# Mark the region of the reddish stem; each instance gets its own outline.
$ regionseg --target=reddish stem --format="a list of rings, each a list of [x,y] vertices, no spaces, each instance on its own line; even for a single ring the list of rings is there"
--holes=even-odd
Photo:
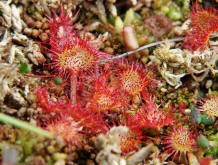
[[[77,101],[76,100],[76,93],[77,79],[77,75],[74,73],[72,73],[71,76],[71,85],[70,83],[71,86],[70,97],[72,101],[72,104],[75,105]]]

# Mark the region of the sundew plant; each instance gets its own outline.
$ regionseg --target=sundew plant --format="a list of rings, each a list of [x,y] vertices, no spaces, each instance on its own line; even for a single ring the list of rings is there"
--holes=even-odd
[[[42,143],[49,146],[45,149],[40,145],[43,154],[50,163],[56,162],[73,164],[78,163],[83,165],[88,154],[86,164],[112,165],[163,164],[167,163],[192,165],[208,163],[212,164],[217,157],[217,135],[216,131],[218,114],[217,73],[217,54],[218,12],[213,6],[206,8],[202,3],[178,0],[172,1],[164,0],[140,1],[132,0],[119,2],[115,0],[65,1],[57,2],[58,9],[53,2],[32,2],[43,6],[33,19],[41,17],[47,32],[34,40],[42,40],[37,43],[37,53],[43,55],[43,60],[37,56],[31,57],[30,48],[21,49],[27,51],[28,58],[33,61],[34,65],[29,64],[28,60],[21,60],[18,70],[19,75],[22,79],[12,79],[10,73],[5,73],[0,69],[0,93],[4,93],[6,100],[2,102],[7,105],[11,97],[15,100],[18,95],[8,94],[10,84],[5,81],[11,79],[19,84],[20,94],[28,104],[34,104],[35,112],[27,111],[23,117],[19,111],[22,120],[30,120],[34,126],[22,121],[10,117],[4,114],[0,114],[0,120],[36,134],[44,136],[51,140]],[[25,141],[20,134],[16,145],[23,145],[25,154],[21,160],[35,160],[35,157],[29,158],[34,151],[38,136],[28,149]],[[0,44],[0,52],[3,48],[4,44],[12,40],[17,43],[19,41],[15,36]],[[25,79],[37,78],[37,82],[33,85],[26,85]],[[16,53],[8,59],[17,58],[18,54],[23,57],[16,46],[12,50]],[[25,16],[26,27],[31,26],[31,18]],[[33,91],[32,100],[29,101],[27,97],[29,88]],[[0,139],[5,137],[4,129],[1,130]],[[34,59],[40,61],[36,66]],[[35,28],[31,34],[36,34]],[[4,158],[0,157],[0,164]],[[1,18],[7,18],[4,14]],[[46,6],[45,3],[53,4]],[[25,32],[29,32],[27,28]],[[61,147],[57,144],[61,143]]]

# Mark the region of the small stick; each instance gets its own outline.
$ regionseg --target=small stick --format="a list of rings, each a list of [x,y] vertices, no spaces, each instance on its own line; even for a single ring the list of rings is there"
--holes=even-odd
[[[111,58],[106,60],[98,61],[99,62],[104,62],[113,60],[125,57],[126,56],[133,54],[147,48],[152,47],[163,43],[166,41],[156,41],[158,42],[151,43],[143,46],[135,50],[124,53],[117,56],[115,56]],[[184,40],[184,37],[177,37],[179,38],[170,39],[167,41],[171,42],[175,42]]]

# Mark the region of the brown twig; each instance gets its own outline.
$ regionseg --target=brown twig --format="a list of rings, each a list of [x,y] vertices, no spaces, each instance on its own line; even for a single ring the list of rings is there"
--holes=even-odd
[[[112,57],[112,58],[100,61],[97,62],[104,62],[111,61],[117,59],[122,58],[127,56],[138,52],[144,49],[155,46],[159,45],[164,43],[166,41],[156,41],[158,42],[154,42],[143,46],[135,50],[124,53],[117,56]],[[171,42],[175,42],[184,40],[184,37],[177,37],[179,38],[170,39],[167,41]]]

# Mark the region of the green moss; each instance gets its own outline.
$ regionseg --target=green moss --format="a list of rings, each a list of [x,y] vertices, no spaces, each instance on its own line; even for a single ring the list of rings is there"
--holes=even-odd
[[[1,128],[0,135],[0,152],[6,144],[9,144],[16,148],[19,153],[19,163],[23,164],[24,162],[26,163],[30,162],[32,163],[37,160],[39,160],[47,163],[48,164],[52,164],[58,159],[64,158],[64,160],[66,156],[64,157],[63,154],[58,154],[62,152],[60,151],[67,145],[61,140],[54,140],[48,139],[42,136],[36,135],[27,131],[15,128],[5,125],[0,125],[0,130]],[[48,152],[48,148],[53,149],[52,153]],[[11,141],[9,137],[10,137],[17,140],[15,140]],[[56,157],[52,157],[51,153],[56,155]]]
[[[66,159],[67,157],[68,156],[64,153],[54,153],[52,156],[54,160]]]
[[[217,158],[218,154],[218,147],[216,146],[210,146],[212,147],[208,147],[210,148],[206,150],[205,155],[206,156],[216,156]]]
[[[209,142],[207,138],[203,135],[200,135],[197,140],[198,147],[199,145],[201,148],[205,148],[209,147]]]
[[[172,10],[170,10],[168,14],[168,17],[174,20],[180,20],[182,17],[182,15],[180,11]]]
[[[166,16],[170,11],[170,10],[168,6],[163,6],[162,5],[161,10]]]
[[[214,123],[214,120],[205,114],[204,114],[202,115],[201,116],[201,123],[203,123],[205,125],[210,125]]]
[[[180,8],[177,4],[172,2],[169,7],[169,11],[167,15],[167,16],[173,20],[176,20],[174,21],[179,20],[183,17],[183,16],[182,12]]]

